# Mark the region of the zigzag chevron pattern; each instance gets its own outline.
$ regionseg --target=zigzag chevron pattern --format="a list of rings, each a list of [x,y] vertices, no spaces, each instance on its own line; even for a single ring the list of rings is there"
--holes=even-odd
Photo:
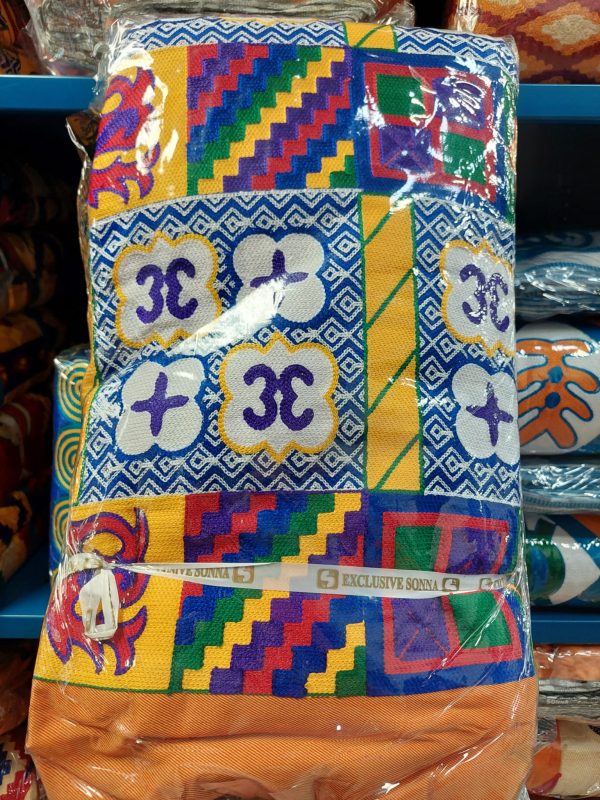
[[[188,188],[189,193],[235,192],[253,189],[306,188],[309,173],[312,188],[329,187],[332,170],[321,170],[323,160],[337,157],[339,140],[352,144],[353,113],[350,106],[351,59],[349,49],[300,48],[286,46],[223,45],[188,48],[188,105],[189,109]],[[353,146],[343,156],[354,156]]]
[[[519,468],[496,460],[490,463],[471,457],[461,445],[456,435],[457,403],[452,395],[449,377],[463,364],[468,362],[487,366],[485,352],[476,344],[466,346],[453,337],[446,327],[441,311],[444,286],[439,267],[439,254],[450,241],[461,240],[478,247],[484,239],[498,256],[512,263],[514,258],[514,240],[511,226],[494,219],[494,225],[485,213],[472,208],[466,216],[461,206],[423,196],[415,206],[416,261],[419,265],[417,276],[420,334],[420,404],[423,422],[423,476],[427,494],[456,495],[520,504]],[[512,375],[512,361],[498,353],[499,366]]]
[[[361,394],[364,366],[362,320],[362,268],[357,191],[338,189],[334,191],[308,190],[301,192],[246,193],[189,198],[148,206],[92,226],[91,249],[95,265],[91,278],[95,301],[93,305],[97,368],[104,381],[92,404],[80,502],[93,502],[113,498],[167,493],[190,494],[201,491],[274,490],[359,490],[363,488],[364,408]],[[231,264],[236,246],[249,232],[279,236],[281,231],[309,233],[322,243],[328,258],[320,274],[330,297],[329,313],[311,323],[310,339],[330,349],[339,367],[339,383],[334,399],[341,420],[336,438],[325,452],[315,455],[295,452],[278,464],[263,452],[253,455],[239,454],[227,449],[218,431],[218,413],[223,399],[218,376],[224,352],[218,351],[205,362],[208,386],[205,431],[195,447],[184,455],[165,453],[159,458],[148,456],[129,458],[115,448],[116,427],[120,414],[120,392],[124,371],[143,360],[163,353],[158,342],[133,351],[118,339],[115,324],[117,299],[111,279],[115,256],[125,243],[146,246],[158,230],[171,238],[190,232],[208,237],[220,257],[216,283],[224,312],[235,304],[240,284]],[[295,344],[306,341],[306,330],[278,318],[256,334],[255,340],[265,345],[275,326]]]

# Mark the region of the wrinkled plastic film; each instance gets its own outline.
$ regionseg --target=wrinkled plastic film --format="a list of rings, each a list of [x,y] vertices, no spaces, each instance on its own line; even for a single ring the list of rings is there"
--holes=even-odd
[[[598,727],[568,720],[549,720],[541,719],[539,723],[537,747],[532,770],[528,780],[528,787],[531,795],[537,797],[572,798],[600,797],[600,735]]]
[[[29,744],[51,800],[76,800],[86,793],[100,800],[236,797],[245,800],[424,798],[518,800],[522,795],[534,739],[536,697],[520,507],[518,409],[514,372],[514,188],[516,69],[514,49],[505,42],[357,22],[221,17],[158,18],[147,15],[118,22],[101,72],[104,91],[95,148],[85,125],[70,124],[83,153],[94,152],[80,190],[90,304],[91,363],[81,384],[82,422],[64,549],[42,636],[31,705]],[[493,766],[507,765],[500,788]]]
[[[600,460],[590,457],[582,458],[576,457],[532,458],[524,458],[522,464],[523,501],[525,509],[531,512],[559,514],[597,513],[600,499]]]
[[[407,26],[414,24],[414,9],[407,0],[296,0],[185,0],[74,0],[26,0],[32,19],[32,33],[39,56],[50,72],[57,74],[95,74],[105,48],[106,31],[113,20],[118,20],[129,14],[194,13],[288,16],[293,19],[308,17],[354,21],[367,21],[375,19],[394,22]]]
[[[563,718],[594,724],[600,719],[600,647],[591,645],[561,645],[553,647],[536,645],[535,650],[536,667],[540,681],[539,713],[541,717],[551,719]]]

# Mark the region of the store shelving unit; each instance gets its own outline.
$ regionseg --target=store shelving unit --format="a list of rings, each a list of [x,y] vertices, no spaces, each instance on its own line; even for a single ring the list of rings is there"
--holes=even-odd
[[[0,117],[10,118],[14,129],[15,119],[22,115],[25,120],[32,115],[52,121],[54,126],[62,124],[61,119],[65,114],[86,108],[92,99],[94,84],[93,79],[78,77],[0,76]],[[0,593],[0,638],[36,638],[40,632],[50,591],[48,579],[46,551],[40,551],[13,579]],[[518,110],[520,121],[538,123],[600,123],[600,86],[525,85],[521,87]],[[533,611],[533,638],[540,643],[600,643],[600,612],[554,609]]]

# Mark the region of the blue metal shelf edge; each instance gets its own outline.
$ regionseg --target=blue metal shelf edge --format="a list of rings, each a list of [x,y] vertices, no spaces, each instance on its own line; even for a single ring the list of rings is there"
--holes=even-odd
[[[546,609],[532,609],[532,625],[534,642],[538,644],[600,644],[600,610],[553,608]]]
[[[92,98],[94,79],[84,77],[23,76],[0,76],[0,111],[39,111],[70,112],[87,108]],[[600,85],[543,85],[523,84],[520,88],[518,111],[520,120],[575,121],[600,121]]]
[[[0,111],[35,111],[72,112],[87,108],[91,101],[94,84],[94,79],[83,77],[29,76],[0,76]]]

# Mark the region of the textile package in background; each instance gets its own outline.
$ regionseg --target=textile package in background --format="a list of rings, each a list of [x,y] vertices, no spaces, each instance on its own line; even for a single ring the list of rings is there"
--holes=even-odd
[[[46,795],[37,775],[31,758],[25,751],[25,727],[20,727],[4,735],[0,740],[0,797],[10,800],[46,800]]]
[[[539,682],[540,694],[538,706],[539,715],[545,719],[567,718],[577,721],[591,722],[596,723],[600,718],[600,646],[588,645],[570,645],[544,646],[536,645],[534,653]]]
[[[28,16],[25,4],[22,0],[0,0],[0,74],[29,74],[41,72],[41,67],[33,51],[33,47],[24,35],[24,29],[27,23]]]
[[[33,642],[22,640],[5,640],[0,647],[0,737],[5,735],[25,722],[28,708],[31,682],[36,648]]]
[[[51,411],[49,399],[40,394],[28,393],[18,398],[17,401],[0,406],[0,504],[25,479],[37,473],[47,465]]]
[[[0,163],[0,229],[17,229],[62,223],[69,218],[73,202],[67,185],[61,179],[45,178],[31,165],[13,159],[9,161],[5,160]]]
[[[600,606],[600,516],[594,515],[548,517],[526,514],[526,556],[532,605],[557,605],[561,604],[591,606]]]
[[[519,50],[521,75],[522,82],[533,83],[600,83],[600,8],[595,0],[517,0],[510,2],[503,0],[450,0],[449,28],[497,36],[514,36]]]
[[[0,586],[10,579],[25,562],[29,556],[37,550],[46,531],[46,527],[43,509],[47,509],[49,478],[47,471],[21,484],[0,507]]]
[[[568,324],[550,321],[542,323],[533,323],[520,328],[517,334],[517,382],[519,393],[519,422],[522,452],[526,455],[600,454],[600,325],[575,322]]]
[[[517,242],[517,256],[515,286],[518,315],[525,320],[533,321],[559,315],[600,314],[600,231],[586,231],[534,236]]]
[[[31,15],[36,48],[40,58],[50,72],[57,74],[96,74],[101,53],[105,50],[105,32],[110,24],[110,19],[118,19],[129,13],[138,14],[151,13],[160,15],[171,12],[193,14],[227,14],[260,15],[338,19],[358,22],[384,18],[406,26],[414,24],[414,9],[408,0],[26,0]]]
[[[247,800],[366,800],[384,792],[389,799],[514,800],[520,795],[533,748],[536,695],[521,545],[518,415],[514,368],[514,190],[516,59],[511,43],[481,37],[337,21],[268,20],[216,16],[123,21],[116,27],[88,195],[91,364],[82,384],[83,430],[73,485],[64,569],[59,569],[41,641],[30,710],[29,745],[51,800],[80,800],[82,788],[98,800],[237,797]],[[280,589],[255,588],[267,562],[282,576]],[[135,572],[156,563],[182,565],[172,578]],[[94,586],[103,594],[103,618],[95,617]]]
[[[43,232],[0,232],[0,317],[31,307],[42,305],[50,300],[55,293],[58,266],[62,259],[63,251],[60,241],[56,236]]]
[[[538,737],[538,748],[534,757],[533,768],[528,781],[529,792],[541,797],[570,798],[600,797],[600,728],[567,720],[548,721],[540,719]]]
[[[77,346],[61,353],[54,361],[55,371],[54,386],[53,463],[50,510],[50,546],[49,561],[50,571],[54,572],[59,565],[64,549],[69,509],[70,488],[77,456],[82,425],[81,384],[90,359],[89,347]]]

